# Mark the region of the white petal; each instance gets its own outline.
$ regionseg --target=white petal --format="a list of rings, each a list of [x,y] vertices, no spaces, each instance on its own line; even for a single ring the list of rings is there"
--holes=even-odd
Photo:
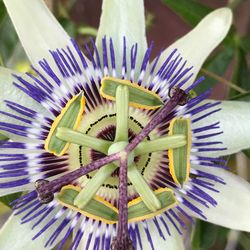
[[[44,231],[39,237],[34,240],[31,239],[57,214],[61,207],[58,206],[38,225],[32,230],[32,226],[34,225],[35,221],[28,222],[24,224],[20,224],[20,221],[23,216],[19,215],[14,216],[10,216],[8,220],[2,228],[0,232],[0,249],[3,250],[35,250],[33,249],[40,250],[45,249],[45,245],[49,238],[63,221],[68,213],[67,211],[60,216],[57,221]],[[67,228],[65,227],[51,246],[46,247],[46,249],[53,249],[55,246],[63,237]]]
[[[27,0],[23,1],[17,0],[4,0],[5,5],[14,25],[23,46],[32,64],[35,64],[39,60],[43,58],[50,59],[48,51],[50,49],[60,48],[64,47],[70,43],[69,37],[51,13],[45,4],[43,0]]]
[[[157,230],[155,225],[152,220],[147,220],[147,223],[149,228],[150,234],[152,238],[155,250],[169,249],[174,250],[180,250],[185,249],[184,246],[183,238],[176,230],[172,225],[171,223],[168,223],[168,226],[171,233],[171,236],[168,235],[166,231],[162,231],[166,239],[165,240],[161,237],[160,236]],[[143,249],[151,249],[148,241],[147,236],[143,228],[142,223],[139,223],[139,227],[143,246]],[[140,249],[139,247],[138,245],[138,249]]]
[[[104,0],[102,7],[102,12],[99,29],[97,34],[96,43],[97,47],[101,50],[102,46],[102,39],[105,35],[109,42],[110,36],[113,40],[116,57],[117,68],[119,69],[121,65],[123,54],[123,37],[126,36],[127,52],[127,59],[131,57],[129,52],[132,45],[136,43],[138,44],[138,49],[137,60],[136,64],[139,65],[147,48],[147,45],[145,33],[145,24],[144,7],[143,0],[133,1],[135,0],[128,0],[124,1],[116,0]]]
[[[218,136],[206,139],[206,141],[214,141],[214,140],[223,142],[223,147],[227,147],[227,150],[220,151],[216,152],[208,152],[203,154],[214,156],[220,156],[235,153],[242,150],[250,147],[250,103],[245,102],[231,101],[223,101],[219,106],[222,110],[205,118],[194,124],[194,127],[208,125],[214,122],[220,121],[220,129],[224,133]]]
[[[194,66],[194,69],[191,71],[194,73],[193,77],[189,79],[187,85],[191,84],[194,80],[202,65],[205,60],[208,56],[214,49],[224,38],[228,32],[232,22],[232,11],[228,8],[220,8],[210,13],[191,31],[186,35],[181,38],[174,43],[164,51],[158,63],[158,67],[162,64],[167,57],[173,50],[177,48],[184,60],[187,60],[187,66]]]
[[[33,250],[35,249],[40,250],[45,249],[44,247],[44,243],[46,239],[44,236],[40,237],[36,241],[32,241],[31,238],[33,237],[33,233],[26,223],[25,225],[20,225],[20,216],[15,216],[11,215],[5,225],[2,228],[0,232],[0,249],[3,250]]]
[[[13,85],[14,78],[13,78],[12,74],[16,74],[24,78],[25,79],[29,79],[26,75],[6,68],[0,67],[0,90],[1,88],[0,95],[0,111],[10,112],[11,113],[15,113],[11,109],[7,107],[5,102],[3,101],[5,100],[9,100],[17,103],[32,109],[44,115],[49,116],[51,115],[42,107],[42,106],[20,90]],[[3,122],[11,122],[17,124],[23,124],[23,123],[13,118],[0,114],[0,121]],[[10,138],[14,140],[17,138],[21,138],[7,132],[0,132],[2,133]]]
[[[238,230],[246,231],[250,232],[250,184],[244,179],[225,170],[206,167],[198,167],[197,169],[203,170],[218,176],[222,177],[226,183],[226,185],[215,183],[215,188],[221,192],[217,193],[205,190],[208,193],[218,202],[218,206],[205,209],[197,204],[198,207],[204,211],[204,214],[209,222],[233,229]]]

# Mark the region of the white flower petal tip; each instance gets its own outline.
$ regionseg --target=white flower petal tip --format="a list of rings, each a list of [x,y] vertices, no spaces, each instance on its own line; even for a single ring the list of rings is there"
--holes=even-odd
[[[188,86],[193,82],[204,62],[208,56],[220,43],[224,39],[228,32],[232,23],[233,15],[231,9],[224,7],[226,8],[221,8],[214,11],[205,16],[196,27],[187,34],[178,40],[169,47],[163,52],[158,64],[159,66],[165,59],[173,50],[177,48],[182,57],[187,61],[188,66],[192,66],[194,67],[192,71],[194,73],[187,83]]]
[[[127,57],[128,58],[130,57],[129,52],[130,48],[137,42],[138,48],[137,65],[139,65],[147,48],[145,22],[144,7],[143,0],[136,1],[132,0],[123,1],[117,0],[109,1],[111,0],[104,0],[102,7],[102,13],[100,23],[96,40],[96,46],[100,51],[102,47],[102,40],[105,35],[108,41],[111,37],[114,43],[114,47],[116,58],[117,65],[121,64],[123,56],[123,38],[126,37]],[[120,68],[119,66],[116,68]]]
[[[200,126],[204,126],[218,122],[220,122],[218,132],[223,130],[223,133],[216,136],[216,141],[222,142],[221,146],[226,149],[221,151],[207,152],[203,153],[208,156],[213,156],[217,157],[231,154],[236,153],[244,149],[250,148],[250,103],[245,102],[233,101],[222,101],[218,108],[222,110],[206,117],[198,122],[194,124],[193,128]],[[207,142],[215,140],[212,137],[211,138],[207,138]]]
[[[4,3],[10,16],[20,40],[32,64],[34,64],[39,60],[45,58],[52,61],[51,57],[49,54],[49,50],[64,47],[70,43],[69,37],[51,13],[45,4],[43,0],[28,0],[24,1],[16,0],[4,0]]]
[[[218,189],[219,193],[211,192],[213,191],[205,191],[212,196],[218,202],[217,206],[208,208],[209,209],[204,210],[204,214],[209,222],[233,229],[238,230],[250,232],[250,194],[250,184],[245,180],[238,176],[233,174],[228,171],[221,169],[214,169],[207,167],[200,167],[199,170],[204,170],[209,173],[219,176],[224,179],[226,183],[225,185],[216,183],[213,183],[216,185],[212,188]],[[199,204],[196,206],[201,207]]]
[[[36,249],[40,250],[45,249],[44,246],[44,242],[47,240],[43,234],[38,240],[34,241],[31,240],[33,236],[34,232],[30,229],[31,225],[29,224],[22,225],[20,222],[20,216],[17,216],[11,215],[6,223],[5,223],[0,232],[0,249],[3,250],[10,250],[8,249],[17,250],[25,249],[28,250]]]

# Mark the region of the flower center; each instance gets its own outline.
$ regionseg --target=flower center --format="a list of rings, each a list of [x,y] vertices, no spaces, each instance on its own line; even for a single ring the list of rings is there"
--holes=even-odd
[[[93,218],[103,220],[110,223],[116,222],[118,216],[118,222],[117,239],[114,243],[120,245],[119,241],[125,237],[127,243],[128,235],[128,220],[135,221],[153,217],[165,210],[176,205],[176,199],[172,191],[167,188],[154,191],[146,181],[138,170],[134,162],[135,156],[163,149],[169,149],[169,139],[164,137],[163,144],[161,140],[148,144],[142,141],[166,118],[180,102],[186,101],[187,95],[183,90],[179,89],[175,90],[170,100],[161,108],[141,131],[129,142],[128,132],[129,110],[129,104],[133,106],[154,109],[160,105],[159,97],[149,91],[143,91],[141,87],[136,87],[134,90],[132,85],[126,81],[109,78],[103,80],[102,84],[101,93],[104,97],[111,100],[115,98],[116,102],[116,129],[114,142],[102,140],[95,137],[91,138],[85,134],[71,130],[72,122],[69,127],[63,128],[56,127],[56,136],[55,141],[60,140],[87,146],[107,155],[107,156],[93,162],[88,165],[49,183],[41,181],[37,181],[37,191],[41,201],[50,201],[53,194],[53,190],[57,190],[59,185],[63,186],[67,183],[88,173],[101,167],[83,189],[67,188],[64,187],[58,197],[59,201],[64,205]],[[119,175],[119,197],[118,206],[119,210],[118,215],[116,210],[109,202],[108,204],[102,201],[95,195],[102,184],[112,173],[118,167],[120,168]],[[170,148],[181,147],[186,145],[186,136],[182,134],[178,135],[176,131],[184,131],[178,125],[172,137],[175,143],[179,144],[179,135],[183,140],[181,146],[173,143]],[[132,182],[133,186],[139,195],[139,197],[128,204],[128,179]],[[63,116],[59,123],[63,124]],[[161,148],[157,143],[161,141]],[[159,149],[154,149],[156,144]],[[50,143],[55,142],[50,139]],[[53,188],[49,189],[53,184]]]

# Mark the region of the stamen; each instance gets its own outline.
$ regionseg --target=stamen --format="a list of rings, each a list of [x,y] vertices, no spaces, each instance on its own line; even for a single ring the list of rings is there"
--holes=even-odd
[[[146,141],[141,142],[135,149],[135,156],[146,154],[151,152],[155,152],[165,150],[181,147],[187,144],[185,135],[177,134],[176,135],[168,136],[161,137],[154,140]]]
[[[146,182],[144,178],[138,170],[136,166],[136,165],[133,164],[128,167],[128,177],[131,182],[145,204],[149,210],[150,210],[154,212],[161,208],[161,204],[159,200],[151,189],[147,182]]]
[[[121,85],[117,87],[116,92],[116,99],[115,97],[116,105],[116,129],[115,142],[122,141],[128,142],[128,126],[129,106],[129,90],[127,86],[121,86]]]
[[[59,156],[63,155],[66,151],[69,145],[69,143],[61,140],[56,137],[56,133],[58,128],[61,127],[65,127],[73,129],[76,129],[81,121],[82,115],[84,111],[85,101],[83,93],[81,93],[78,95],[73,97],[66,105],[61,111],[60,115],[55,119],[45,142],[45,150]]]
[[[106,77],[102,79],[101,83],[100,94],[105,98],[109,100],[115,100],[117,86],[124,86],[128,87],[129,91],[129,105],[137,108],[141,108],[151,110],[156,109],[162,106],[164,104],[163,103],[161,99],[156,93],[136,84],[138,83],[131,83],[131,82],[127,80],[123,80],[111,77]]]
[[[192,144],[191,135],[190,120],[188,119],[180,118],[176,118],[171,121],[169,128],[169,134],[171,135],[178,134],[182,134],[186,136],[187,140],[187,144],[182,147],[180,147],[175,149],[171,149],[168,151],[169,161],[169,165],[170,173],[176,184],[182,185],[187,181],[189,177],[190,167],[190,160],[191,142]]]
[[[64,141],[70,142],[75,144],[85,146],[93,149],[102,153],[107,154],[108,152],[109,147],[111,146],[112,142],[98,138],[70,129],[61,127],[57,129],[56,137]]]
[[[76,197],[73,204],[82,209],[83,209],[94,196],[97,192],[101,186],[105,181],[115,170],[118,166],[117,166],[113,164],[108,164],[103,167],[89,180],[84,189],[80,191],[80,192]]]

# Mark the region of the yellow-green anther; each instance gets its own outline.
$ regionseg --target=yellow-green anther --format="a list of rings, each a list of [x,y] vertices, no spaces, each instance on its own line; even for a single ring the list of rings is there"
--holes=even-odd
[[[92,199],[89,201],[88,205],[84,209],[80,209],[80,208],[74,205],[74,201],[79,192],[80,192],[81,188],[70,185],[62,188],[61,192],[57,195],[58,202],[62,205],[82,214],[92,219],[96,220],[100,220],[108,224],[112,224],[117,222],[118,218],[118,210],[111,204],[107,202],[100,197],[96,196]]]
[[[149,210],[154,212],[160,209],[161,208],[161,204],[159,200],[146,181],[137,168],[136,165],[132,164],[133,165],[128,166],[128,177],[131,182],[132,182],[133,186],[142,199],[146,206]]]
[[[106,179],[110,177],[110,176],[117,167],[117,166],[113,164],[108,164],[110,165],[107,165],[98,170],[96,174],[90,179],[84,188],[79,193],[75,198],[74,203],[74,205],[81,209],[83,209],[90,201],[95,195],[101,186],[105,181]]]
[[[70,100],[68,102],[59,115],[54,121],[52,125],[49,133],[45,141],[45,150],[58,156],[59,156],[63,155],[66,151],[69,145],[69,142],[60,139],[56,137],[57,129],[60,127],[64,127],[72,129],[76,129],[81,121],[84,110],[85,105],[85,101],[83,93],[81,93],[76,96],[75,96]]]
[[[141,198],[141,197],[135,199],[128,203],[128,221],[130,222],[134,222],[152,218],[160,214],[177,205],[177,201],[172,190],[167,188],[163,188],[155,191],[154,192],[156,196],[160,202],[161,206],[161,208],[156,211],[153,212],[149,209]]]
[[[105,98],[109,99],[114,101],[116,98],[116,91],[119,85],[120,86],[124,86],[128,87],[129,91],[129,105],[137,108],[150,109],[156,109],[162,106],[163,104],[162,100],[161,99],[156,93],[136,84],[138,83],[132,83],[128,80],[124,80],[112,77],[104,77],[101,82],[100,94]]]
[[[187,141],[186,140],[186,136],[181,134],[175,134],[177,135],[165,136],[161,137],[154,140],[146,141],[141,142],[135,149],[135,156],[141,155],[149,153],[154,152],[171,149],[181,147],[185,145],[186,145]]]
[[[192,139],[191,136],[191,130],[190,119],[182,118],[175,118],[170,122],[169,129],[169,135],[182,134],[186,137],[187,142],[184,146],[168,150],[169,161],[169,165],[170,173],[173,179],[178,185],[182,185],[188,180],[190,171],[190,155]]]
[[[116,99],[115,97],[116,105],[116,131],[115,138],[114,142],[123,141],[128,141],[128,127],[129,107],[129,91],[127,86],[121,86],[123,85],[116,87]]]
[[[61,127],[57,129],[56,137],[57,137],[62,140],[65,141],[79,145],[85,146],[87,147],[103,153],[106,154],[108,153],[108,150],[112,143],[112,142],[91,136],[71,129]]]

